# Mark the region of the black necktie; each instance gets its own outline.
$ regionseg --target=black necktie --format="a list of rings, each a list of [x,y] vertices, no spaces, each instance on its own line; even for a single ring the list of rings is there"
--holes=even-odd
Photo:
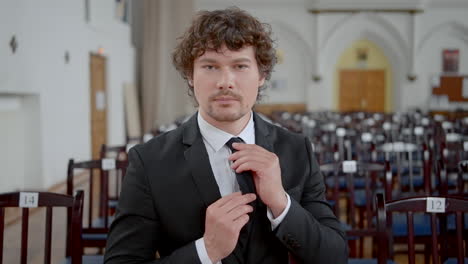
[[[242,264],[247,262],[247,256],[249,235],[252,224],[252,217],[247,224],[243,227],[239,235],[238,243],[233,253],[237,257],[238,263]],[[253,180],[252,175],[250,171],[246,171],[241,173],[235,173],[240,189],[243,194],[250,193],[255,193],[255,186]],[[237,150],[233,148],[232,143],[245,143],[241,138],[237,137],[232,137],[226,144],[234,154]],[[250,203],[254,208],[255,212],[256,202],[255,200],[254,202]]]
[[[250,193],[255,193],[255,187],[251,173],[249,172],[236,173],[236,177],[241,191],[243,194]],[[234,154],[237,150],[233,148],[232,144],[235,143],[244,143],[244,142],[241,138],[237,137],[232,137],[226,144]]]

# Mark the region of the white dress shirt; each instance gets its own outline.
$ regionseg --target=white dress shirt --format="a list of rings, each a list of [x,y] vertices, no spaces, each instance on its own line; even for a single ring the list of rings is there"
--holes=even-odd
[[[252,112],[251,111],[249,121],[245,128],[237,135],[232,135],[224,131],[213,126],[203,119],[203,118],[199,112],[197,118],[199,128],[208,154],[211,167],[221,195],[222,197],[230,194],[239,191],[239,185],[238,185],[235,172],[230,168],[231,162],[227,159],[231,154],[231,150],[225,144],[233,137],[240,137],[246,144],[255,144],[255,129]],[[202,264],[213,264],[208,256],[203,237],[195,241],[195,243],[197,252]],[[270,209],[267,210],[267,216],[271,223],[272,230],[274,230],[282,221],[289,210],[291,203],[289,195],[286,194],[288,202],[286,208],[278,217],[274,219]],[[221,261],[220,261],[215,264],[221,264]]]

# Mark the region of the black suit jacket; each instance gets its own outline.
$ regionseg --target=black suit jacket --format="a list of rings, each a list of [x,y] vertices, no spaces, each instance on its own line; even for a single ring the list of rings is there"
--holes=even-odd
[[[205,215],[207,207],[221,197],[220,193],[211,168],[207,152],[197,124],[197,114],[177,129],[159,136],[142,145],[136,146],[129,151],[129,167],[125,176],[116,216],[110,229],[104,263],[200,263],[194,242],[204,235]],[[291,199],[291,206],[286,216],[280,225],[273,232],[266,213],[266,206],[260,202],[253,215],[248,254],[246,263],[259,264],[288,263],[288,253],[295,257],[298,263],[345,263],[347,258],[347,248],[343,232],[337,219],[329,206],[325,201],[325,186],[317,163],[314,158],[309,140],[301,135],[292,133],[266,122],[254,113],[256,144],[279,156],[283,185]],[[234,264],[241,263],[238,257],[238,250],[237,246],[233,253],[223,260],[223,264]],[[156,250],[160,253],[161,259],[155,259]]]

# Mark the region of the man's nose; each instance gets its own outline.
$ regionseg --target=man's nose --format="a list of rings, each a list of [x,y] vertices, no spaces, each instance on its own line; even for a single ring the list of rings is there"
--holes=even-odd
[[[234,74],[228,69],[223,69],[220,73],[220,74],[217,85],[218,89],[231,89],[235,86],[233,86],[234,80]]]

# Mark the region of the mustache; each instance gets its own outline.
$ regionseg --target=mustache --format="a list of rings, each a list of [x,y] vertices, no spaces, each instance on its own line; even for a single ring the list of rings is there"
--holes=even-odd
[[[233,92],[229,90],[223,90],[215,94],[210,96],[209,99],[211,101],[217,100],[216,99],[217,97],[226,96],[228,96],[234,98],[236,100],[240,101],[242,100],[242,96],[238,95],[238,94]]]

